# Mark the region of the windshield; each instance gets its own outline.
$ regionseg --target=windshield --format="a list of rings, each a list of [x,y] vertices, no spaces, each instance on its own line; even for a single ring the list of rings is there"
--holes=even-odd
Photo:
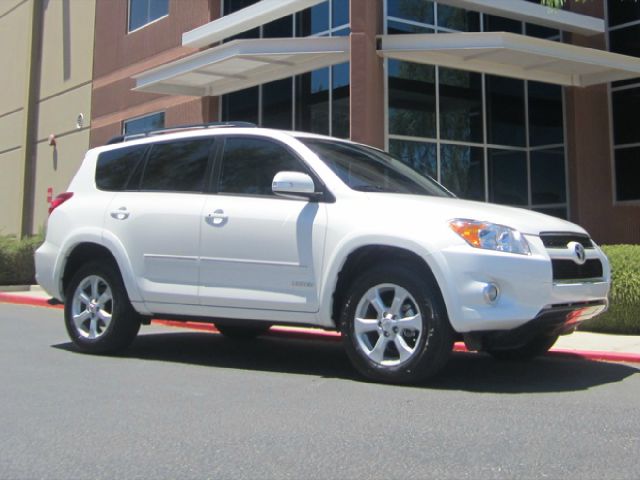
[[[314,152],[343,182],[353,190],[371,192],[396,193],[448,197],[452,197],[452,194],[430,177],[425,176],[414,170],[399,160],[382,151],[361,145],[323,139],[298,137],[298,139]]]

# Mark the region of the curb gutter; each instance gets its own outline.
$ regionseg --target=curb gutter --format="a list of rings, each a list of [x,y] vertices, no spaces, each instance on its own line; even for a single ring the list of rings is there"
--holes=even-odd
[[[579,358],[591,360],[621,362],[640,363],[640,354],[620,352],[560,349],[551,349],[547,355],[569,358]],[[325,330],[309,328],[274,326],[270,330],[268,335],[311,340],[317,340],[322,339],[334,341],[340,341],[341,337],[339,333]],[[40,297],[31,297],[24,295],[0,292],[0,303],[5,303],[38,307],[62,309],[64,305],[51,305],[47,299]],[[159,319],[153,319],[152,324],[180,328],[185,328],[213,333],[219,333],[213,324],[189,322],[182,322]],[[468,352],[463,343],[457,342],[454,346],[453,352]]]

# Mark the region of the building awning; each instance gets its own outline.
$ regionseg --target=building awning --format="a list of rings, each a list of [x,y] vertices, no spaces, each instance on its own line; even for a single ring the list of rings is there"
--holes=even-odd
[[[302,38],[236,40],[189,56],[147,71],[133,77],[136,81],[135,91],[176,95],[201,96],[216,96],[304,73],[317,69],[349,61],[349,37],[306,37]]]
[[[257,27],[323,2],[325,0],[261,0],[249,6],[184,33],[182,37],[182,45],[192,47],[203,47]]]
[[[640,58],[510,33],[498,32],[480,33],[412,34],[402,35],[388,35],[380,36],[381,44],[378,54],[384,57],[418,63],[423,63],[503,76],[570,86],[578,86],[583,87],[608,82],[640,77]]]
[[[540,4],[522,0],[439,0],[439,3],[465,9],[504,17],[583,35],[592,35],[605,33],[605,23],[603,19],[575,13],[561,9],[555,9]]]

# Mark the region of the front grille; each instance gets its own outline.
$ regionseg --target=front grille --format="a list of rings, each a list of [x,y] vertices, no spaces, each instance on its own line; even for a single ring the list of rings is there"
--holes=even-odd
[[[542,233],[540,237],[543,243],[546,248],[561,249],[567,248],[567,245],[571,242],[576,242],[581,244],[586,249],[593,249],[594,247],[592,242],[588,236],[584,235],[567,233],[568,234],[554,233]]]
[[[598,259],[588,259],[585,264],[581,265],[576,264],[573,260],[556,259],[552,259],[553,279],[557,281],[577,280],[602,278],[603,274],[603,269],[601,261]]]

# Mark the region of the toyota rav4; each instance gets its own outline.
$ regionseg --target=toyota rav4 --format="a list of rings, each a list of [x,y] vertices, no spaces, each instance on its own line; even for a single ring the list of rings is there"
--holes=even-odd
[[[280,131],[231,123],[153,132],[133,138],[117,138],[105,146],[89,150],[67,191],[52,201],[45,243],[36,252],[37,279],[47,292],[65,304],[64,317],[69,336],[80,350],[91,353],[110,353],[126,348],[151,317],[214,323],[224,336],[252,338],[275,324],[312,326],[341,331],[344,346],[352,363],[364,376],[378,381],[412,383],[434,375],[445,365],[455,340],[464,340],[469,349],[484,351],[500,359],[527,359],[546,352],[560,335],[572,332],[581,322],[606,310],[611,273],[607,258],[581,227],[560,219],[526,210],[458,199],[445,188],[381,150],[348,141],[306,133]]]

